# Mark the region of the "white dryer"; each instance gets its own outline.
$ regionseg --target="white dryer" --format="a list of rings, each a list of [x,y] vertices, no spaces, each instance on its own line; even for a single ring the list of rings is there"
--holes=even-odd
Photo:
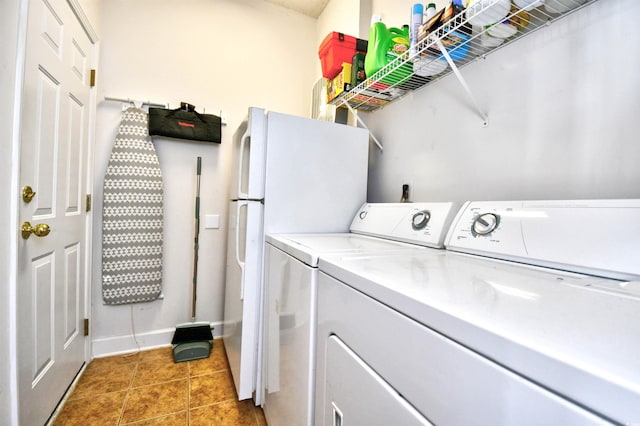
[[[398,411],[405,410],[404,415],[441,425],[551,425],[636,424],[640,415],[640,200],[598,200],[594,201],[470,202],[461,209],[447,236],[446,251],[359,255],[337,254],[322,257],[319,262],[316,397],[315,425],[353,424],[380,425],[397,424]],[[372,383],[380,384],[380,393],[395,396],[396,412],[387,408],[388,398],[360,400],[361,391],[372,395]],[[363,370],[351,376],[346,365],[361,365]],[[349,382],[349,393],[341,388]],[[370,371],[371,378],[361,379]]]
[[[314,420],[315,354],[316,307],[319,259],[330,253],[356,254],[379,253],[391,253],[401,251],[443,251],[445,233],[457,211],[452,203],[388,203],[363,205],[354,217],[349,233],[267,235],[265,249],[265,289],[264,312],[265,316],[264,367],[264,409],[269,425],[312,425]]]

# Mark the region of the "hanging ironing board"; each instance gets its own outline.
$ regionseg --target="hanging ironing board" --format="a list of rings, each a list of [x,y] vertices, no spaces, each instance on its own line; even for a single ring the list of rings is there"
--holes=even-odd
[[[123,116],[110,157],[104,181],[103,216],[102,292],[105,304],[120,304],[144,302],[155,300],[160,296],[162,289],[163,187],[162,175],[155,149],[148,132],[148,114],[143,110],[133,106],[123,112]]]

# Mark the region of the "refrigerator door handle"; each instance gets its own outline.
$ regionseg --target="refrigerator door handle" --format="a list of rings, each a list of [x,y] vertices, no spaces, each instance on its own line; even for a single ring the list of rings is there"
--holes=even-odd
[[[240,142],[240,151],[238,169],[238,198],[249,198],[248,193],[242,192],[243,173],[244,157],[244,151],[246,142],[251,138],[250,131],[250,126],[248,126],[247,129],[242,136]]]
[[[240,254],[240,222],[241,218],[240,211],[243,206],[248,206],[248,202],[244,200],[237,200],[237,206],[235,230],[235,240],[236,238],[235,251],[236,261],[241,271],[241,277],[242,275],[240,290],[240,300],[244,300],[244,270],[245,262],[241,261]]]

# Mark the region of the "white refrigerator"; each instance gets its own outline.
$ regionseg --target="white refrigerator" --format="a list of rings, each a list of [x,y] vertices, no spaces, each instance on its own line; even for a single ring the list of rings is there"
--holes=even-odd
[[[369,135],[364,129],[272,112],[257,108],[249,108],[248,115],[233,136],[232,160],[223,333],[224,343],[239,400],[254,397],[256,404],[262,404],[262,396],[263,265],[264,235],[277,233],[334,232],[347,232],[354,215],[362,204],[366,201]]]

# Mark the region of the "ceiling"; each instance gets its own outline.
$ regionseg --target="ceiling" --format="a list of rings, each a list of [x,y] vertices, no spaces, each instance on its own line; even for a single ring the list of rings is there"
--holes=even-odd
[[[329,1],[330,0],[265,0],[266,2],[278,5],[298,12],[303,14],[317,19],[322,12]]]

